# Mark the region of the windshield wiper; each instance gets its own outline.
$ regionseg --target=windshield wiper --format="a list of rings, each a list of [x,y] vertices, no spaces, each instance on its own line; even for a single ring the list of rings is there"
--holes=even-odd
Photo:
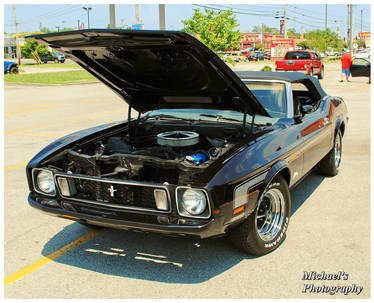
[[[170,119],[175,120],[190,121],[192,122],[197,120],[194,119],[184,118],[171,115],[165,114],[158,114],[156,115],[148,115],[144,117],[146,121],[147,120],[149,119],[162,120],[168,120]]]
[[[223,120],[237,122],[241,122],[240,120],[231,118],[223,117],[222,115],[206,114],[200,114],[200,116],[205,117],[215,118],[217,122],[218,121]]]

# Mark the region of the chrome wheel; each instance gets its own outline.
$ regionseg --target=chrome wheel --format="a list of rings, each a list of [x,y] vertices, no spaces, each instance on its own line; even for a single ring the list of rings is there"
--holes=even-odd
[[[338,168],[339,168],[341,160],[342,150],[342,146],[341,142],[342,138],[341,137],[340,132],[338,132],[335,139],[334,155],[335,155],[334,159],[335,163],[335,167]]]
[[[271,241],[275,239],[283,224],[285,219],[285,201],[284,197],[282,193],[278,188],[272,188],[265,192],[263,196],[259,201],[256,211],[255,222],[257,229],[258,234],[262,240],[267,242]]]

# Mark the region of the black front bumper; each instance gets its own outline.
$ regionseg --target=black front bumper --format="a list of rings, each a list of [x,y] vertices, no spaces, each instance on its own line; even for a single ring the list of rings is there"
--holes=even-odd
[[[216,217],[209,220],[208,222],[197,225],[162,224],[154,224],[125,220],[121,220],[109,218],[106,218],[102,216],[70,211],[62,208],[49,207],[37,202],[33,197],[31,192],[28,198],[29,205],[35,208],[51,215],[88,224],[111,228],[129,230],[138,230],[148,232],[154,232],[180,236],[196,236],[202,238],[207,238],[224,234],[225,233],[224,218],[223,216]]]

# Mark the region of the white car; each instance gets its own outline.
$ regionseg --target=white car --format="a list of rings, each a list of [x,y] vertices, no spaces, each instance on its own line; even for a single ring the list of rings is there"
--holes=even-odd
[[[369,59],[370,61],[371,55],[371,51],[370,49],[366,49],[364,50],[363,50],[359,52],[354,55],[355,58],[360,58]]]

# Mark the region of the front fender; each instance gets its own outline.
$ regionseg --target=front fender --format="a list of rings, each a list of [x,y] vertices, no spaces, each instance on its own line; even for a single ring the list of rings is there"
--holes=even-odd
[[[37,154],[31,159],[27,166],[32,168],[37,167],[40,162],[57,152],[61,151],[61,149],[66,147],[83,138],[100,132],[123,123],[123,121],[117,121],[119,122],[114,122],[78,131],[65,136],[56,140],[45,147]]]

